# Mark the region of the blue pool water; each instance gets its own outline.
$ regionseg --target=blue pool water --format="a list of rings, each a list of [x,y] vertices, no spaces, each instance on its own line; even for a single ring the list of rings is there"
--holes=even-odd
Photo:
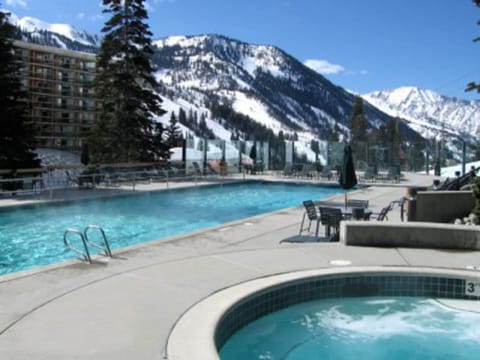
[[[311,184],[297,184],[254,182],[243,183],[163,191],[113,198],[108,198],[59,204],[41,205],[30,207],[20,207],[6,211],[0,211],[0,274],[4,274],[55,263],[77,257],[74,253],[65,249],[63,242],[63,233],[68,228],[82,229],[89,224],[97,224],[105,230],[113,250],[131,245],[198,230],[235,220],[270,212],[289,207],[301,205],[303,200],[312,199],[319,199],[343,192],[340,188],[319,186]]]
[[[480,353],[480,314],[450,309],[443,306],[431,299],[411,297],[401,297],[393,298],[374,297],[370,298],[348,298],[321,300],[299,304],[267,315],[247,325],[232,336],[221,349],[221,360],[310,360],[323,359],[348,360],[357,359],[380,360],[423,360],[427,359],[444,360],[464,360],[477,358]]]

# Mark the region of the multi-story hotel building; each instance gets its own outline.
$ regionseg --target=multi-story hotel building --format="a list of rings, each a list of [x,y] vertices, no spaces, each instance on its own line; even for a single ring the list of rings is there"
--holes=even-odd
[[[82,139],[90,128],[95,116],[95,104],[92,85],[95,69],[95,54],[68,50],[18,41],[14,41],[14,46],[19,59],[22,63],[21,76],[23,84],[28,93],[28,101],[29,117],[36,126],[36,146],[69,150],[80,150],[82,143]]]

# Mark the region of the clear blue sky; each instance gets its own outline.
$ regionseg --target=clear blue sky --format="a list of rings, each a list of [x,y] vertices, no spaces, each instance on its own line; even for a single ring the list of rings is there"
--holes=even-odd
[[[320,67],[325,76],[335,83],[348,89],[361,93],[404,86],[416,86],[433,90],[445,95],[466,99],[480,99],[480,94],[463,92],[469,81],[480,81],[480,43],[474,43],[473,39],[480,35],[480,27],[476,24],[480,17],[480,9],[475,6],[472,0],[235,0],[148,0],[149,24],[155,38],[173,35],[192,35],[217,33],[250,43],[276,45],[303,62],[309,60]],[[101,0],[0,0],[2,6],[21,17],[30,16],[52,23],[68,23],[91,32],[99,33],[106,18],[102,15]]]

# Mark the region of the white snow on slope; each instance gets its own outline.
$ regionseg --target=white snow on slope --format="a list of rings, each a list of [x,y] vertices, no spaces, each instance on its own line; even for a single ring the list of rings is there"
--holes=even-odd
[[[268,110],[266,106],[258,101],[254,98],[247,97],[244,93],[240,92],[235,92],[234,99],[233,108],[236,112],[241,113],[248,116],[267,127],[272,129],[274,133],[278,133],[282,128],[282,124],[278,121],[274,119],[268,114]]]
[[[199,36],[191,37],[180,35],[169,36],[169,37],[153,41],[152,40],[152,44],[158,47],[170,46],[191,47],[196,47],[208,37],[206,36]]]
[[[14,14],[11,13],[10,18],[10,22],[15,25],[26,31],[34,34],[40,30],[44,30],[59,34],[64,36],[68,38],[73,41],[76,41],[84,45],[98,45],[98,43],[93,43],[87,39],[87,34],[85,31],[79,30],[68,24],[51,24],[35,18],[31,17],[26,17],[20,18]]]
[[[276,61],[276,59],[266,55],[270,54],[272,50],[265,46],[259,46],[255,49],[251,48],[251,54],[246,55],[240,60],[239,65],[253,77],[255,77],[255,73],[257,69],[261,69],[266,72],[269,72],[272,76],[280,78],[286,78],[289,76],[283,72],[281,68],[281,64]]]
[[[448,133],[463,136],[462,134],[468,134],[474,137],[480,136],[480,101],[468,101],[447,97],[430,90],[421,89],[414,87],[402,87],[397,89],[382,91],[377,91],[362,95],[364,99],[384,112],[392,116],[404,118],[409,121],[412,128],[419,132],[425,137],[430,138],[440,136]]]

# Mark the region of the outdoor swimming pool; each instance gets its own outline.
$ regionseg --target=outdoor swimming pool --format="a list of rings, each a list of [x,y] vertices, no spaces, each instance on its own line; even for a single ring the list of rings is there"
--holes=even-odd
[[[362,297],[358,298],[340,298],[314,301],[300,304],[266,315],[238,331],[223,347],[221,353],[222,360],[237,359],[262,359],[303,360],[324,359],[347,360],[362,358],[373,360],[387,359],[392,360],[455,359],[462,360],[472,359],[480,350],[480,314],[448,308],[429,298],[404,297]]]
[[[269,182],[242,182],[239,183],[161,191],[128,196],[24,207],[19,207],[0,211],[0,275],[56,263],[78,257],[75,253],[67,250],[63,243],[63,233],[68,228],[82,229],[91,223],[101,226],[107,234],[112,249],[116,249],[207,228],[231,221],[300,205],[303,200],[325,198],[345,191],[337,187],[323,187],[318,185]]]

